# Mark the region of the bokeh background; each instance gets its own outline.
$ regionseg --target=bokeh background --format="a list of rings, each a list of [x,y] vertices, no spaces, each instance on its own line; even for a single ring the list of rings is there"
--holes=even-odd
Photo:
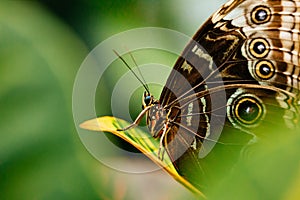
[[[117,33],[134,28],[152,26],[169,28],[191,36],[211,13],[217,9],[225,0],[200,1],[192,0],[166,0],[162,1],[150,0],[122,0],[113,1],[91,0],[87,1],[79,0],[69,1],[48,0],[34,1],[21,1],[11,0],[0,2],[0,114],[0,199],[153,199],[192,199],[193,195],[162,171],[145,174],[128,174],[109,168],[90,155],[81,142],[77,134],[72,115],[72,88],[76,73],[87,54],[98,44],[102,41]],[[97,109],[109,113],[109,107],[102,106],[101,101],[97,105]],[[143,160],[136,164],[142,167],[152,164]],[[129,161],[121,156],[117,159],[124,160],[124,165]],[[136,106],[140,108],[140,98]],[[101,95],[106,95],[105,89]]]

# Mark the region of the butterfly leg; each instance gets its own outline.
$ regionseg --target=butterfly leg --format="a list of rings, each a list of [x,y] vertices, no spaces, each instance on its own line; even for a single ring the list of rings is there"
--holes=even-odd
[[[161,160],[163,160],[164,156],[165,150],[163,146],[163,141],[167,132],[168,126],[167,124],[164,124],[163,131],[162,136],[161,134],[160,140],[158,154],[158,158]]]
[[[138,125],[144,116],[149,110],[151,107],[149,106],[145,108],[138,116],[133,123],[126,127],[125,128],[117,129],[117,131],[125,131],[135,127]]]

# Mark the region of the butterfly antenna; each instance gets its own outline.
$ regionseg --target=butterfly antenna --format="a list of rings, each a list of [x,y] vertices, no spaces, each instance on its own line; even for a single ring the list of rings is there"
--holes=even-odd
[[[131,58],[133,61],[138,70],[140,76],[144,83],[144,84],[148,89],[149,92],[149,87],[142,74],[140,68],[139,68],[135,59],[133,56],[133,55],[130,51],[129,54],[131,57]]]
[[[142,81],[132,69],[128,64],[123,58],[123,57],[118,54],[114,49],[113,51],[121,60],[125,65],[133,74],[137,79],[143,86],[147,92],[149,95],[150,93],[150,92],[147,85]]]

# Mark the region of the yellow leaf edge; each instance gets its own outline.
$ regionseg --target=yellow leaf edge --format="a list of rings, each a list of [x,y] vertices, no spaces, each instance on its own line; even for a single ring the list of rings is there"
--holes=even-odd
[[[102,116],[104,117],[95,118],[84,122],[80,124],[80,128],[92,131],[103,132],[108,132],[113,134],[121,138],[129,143],[139,150],[155,163],[160,166],[177,181],[180,183],[196,195],[200,197],[200,196],[206,199],[205,195],[199,190],[195,187],[189,182],[181,176],[179,175],[167,154],[164,155],[164,159],[162,160],[158,158],[157,153],[158,147],[157,149],[157,144],[159,145],[158,141],[151,137],[153,139],[150,141],[155,141],[156,145],[148,148],[144,144],[150,144],[146,141],[139,141],[143,143],[139,143],[131,138],[130,136],[134,129],[135,131],[139,128],[130,129],[129,131],[117,131],[117,128],[125,127],[129,123],[121,119],[110,116]],[[140,130],[138,130],[144,134],[150,135],[147,133],[145,133]]]

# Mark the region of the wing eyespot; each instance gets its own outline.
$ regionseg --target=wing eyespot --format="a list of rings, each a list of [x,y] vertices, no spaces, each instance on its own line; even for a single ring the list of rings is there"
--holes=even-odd
[[[273,64],[270,61],[264,60],[257,62],[255,66],[254,72],[255,72],[256,77],[262,80],[268,80],[275,76],[275,68]]]
[[[271,12],[270,8],[261,5],[256,7],[252,10],[251,15],[251,21],[255,24],[263,24],[269,22],[271,18]]]
[[[249,51],[252,56],[256,58],[263,58],[267,56],[270,50],[270,46],[267,40],[263,38],[256,38],[252,40],[251,39],[249,46]]]
[[[266,113],[266,110],[262,100],[260,98],[253,94],[249,93],[241,93],[240,95],[240,91],[238,91],[232,95],[229,99],[228,102],[227,115],[230,122],[235,126],[248,128],[252,128],[257,127],[264,118]]]

